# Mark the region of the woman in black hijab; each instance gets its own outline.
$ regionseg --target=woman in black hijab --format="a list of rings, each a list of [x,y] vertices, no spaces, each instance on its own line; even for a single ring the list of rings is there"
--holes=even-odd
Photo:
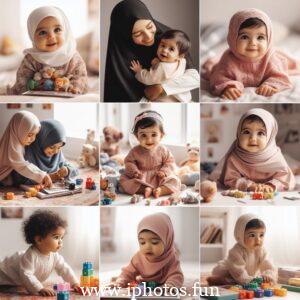
[[[138,102],[144,95],[145,86],[136,80],[135,75],[129,67],[132,60],[138,60],[144,68],[150,69],[152,60],[156,55],[160,35],[170,28],[154,20],[144,3],[138,0],[123,0],[115,6],[111,14],[111,21],[106,61],[104,95],[104,102]],[[180,83],[180,87],[175,83],[171,84],[170,90],[174,89],[173,94],[180,92],[188,91],[199,86],[199,75],[197,71],[193,69],[189,69],[191,65],[189,57],[187,57],[187,69]],[[154,41],[148,44],[144,43],[136,44],[133,39],[133,30],[135,23],[140,20],[149,20],[149,26],[152,26]],[[183,84],[186,78],[189,82],[184,87]],[[161,87],[158,88],[163,91]]]

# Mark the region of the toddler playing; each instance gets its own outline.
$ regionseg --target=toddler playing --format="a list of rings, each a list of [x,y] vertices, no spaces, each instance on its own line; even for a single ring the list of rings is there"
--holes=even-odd
[[[64,13],[59,8],[50,6],[46,6],[35,9],[30,15],[27,22],[28,33],[34,47],[24,50],[25,56],[17,72],[16,81],[13,87],[7,89],[8,94],[22,94],[28,90],[27,84],[30,79],[41,80],[41,76],[46,79],[52,79],[59,87],[62,81],[57,78],[64,78],[64,83],[69,82],[71,86],[64,90],[76,94],[81,94],[87,92],[87,73],[85,63],[76,49],[76,42],[72,34],[69,23]]]
[[[125,159],[125,173],[121,175],[120,180],[121,188],[127,193],[132,195],[136,193],[143,194],[147,198],[151,196],[151,193],[156,198],[174,193],[179,192],[181,184],[179,179],[175,174],[175,166],[174,157],[168,149],[160,143],[164,135],[163,120],[160,114],[154,111],[148,110],[137,115],[134,121],[133,132],[139,143],[139,145],[132,148]]]
[[[152,59],[152,66],[149,71],[143,68],[138,61],[131,61],[131,68],[136,74],[136,79],[145,85],[149,85],[162,84],[169,79],[173,79],[181,76],[185,73],[186,67],[186,61],[185,56],[188,52],[190,48],[190,41],[188,37],[184,32],[177,30],[169,30],[161,35],[157,51],[157,58]],[[189,102],[191,99],[191,92],[186,92],[169,96],[163,96],[156,100],[156,102]]]
[[[77,278],[69,265],[65,262],[63,257],[57,253],[62,246],[64,236],[66,232],[67,222],[61,218],[58,214],[47,210],[37,210],[23,223],[23,230],[26,242],[31,246],[25,251],[20,251],[9,257],[4,258],[0,263],[0,285],[24,286],[28,292],[32,294],[38,294],[42,296],[56,296],[55,292],[50,288],[45,287],[43,284],[54,270],[63,278],[65,282],[69,282],[75,291],[79,291],[80,289]]]
[[[175,287],[179,289],[183,285],[184,277],[180,267],[180,262],[178,258],[178,254],[174,244],[174,232],[172,222],[168,215],[161,213],[157,213],[145,217],[140,222],[138,226],[137,231],[139,246],[139,250],[132,258],[128,266],[122,268],[122,272],[116,281],[116,285],[122,287],[128,287],[128,283],[133,281],[144,282],[154,281],[160,284],[169,287]]]
[[[261,276],[265,282],[271,282],[275,284],[277,280],[277,271],[268,258],[267,252],[263,246],[266,228],[264,222],[256,216],[252,214],[245,214],[238,219],[235,226],[234,235],[237,242],[229,252],[227,258],[219,262],[212,272],[212,276],[207,278],[209,285],[241,284],[239,285],[248,284],[256,277]]]
[[[235,100],[241,96],[245,87],[257,87],[256,93],[263,96],[268,97],[283,90],[291,88],[292,85],[289,79],[289,74],[299,74],[297,62],[280,51],[274,49],[272,45],[272,26],[270,18],[262,11],[255,9],[247,9],[238,12],[231,17],[227,39],[230,48],[223,54],[219,62],[214,65],[211,70],[207,70],[205,76],[209,79],[211,92],[215,95],[226,99]],[[207,65],[213,65],[208,60]]]
[[[62,124],[55,120],[46,120],[41,122],[41,129],[37,135],[36,140],[30,145],[25,148],[25,159],[36,166],[43,171],[47,172],[50,176],[53,182],[57,181],[63,178],[67,179],[78,175],[78,169],[73,166],[65,160],[64,156],[61,149],[66,144],[66,135],[65,130]],[[24,184],[36,184],[33,181],[26,178],[15,172],[13,172],[13,181],[15,185]]]
[[[240,119],[237,130],[236,138],[229,150],[210,177],[213,180],[219,180],[219,182],[229,188],[242,190],[242,191],[265,192],[292,190],[295,185],[295,179],[293,174],[281,152],[280,148],[276,144],[276,137],[278,130],[278,126],[276,121],[272,114],[263,109],[255,108],[247,111]]]
[[[40,122],[36,116],[32,113],[27,111],[20,111],[12,117],[0,141],[0,184],[5,185],[13,185],[12,176],[12,172],[15,171],[26,178],[43,185],[46,187],[52,187],[52,181],[50,177],[47,173],[25,159],[24,155],[25,147],[31,144],[35,141],[36,137],[40,130],[41,126]]]

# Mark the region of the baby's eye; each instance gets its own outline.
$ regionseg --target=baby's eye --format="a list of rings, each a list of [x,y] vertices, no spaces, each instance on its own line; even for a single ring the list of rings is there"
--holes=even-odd
[[[153,25],[153,23],[149,24],[146,28],[148,29],[152,29]]]
[[[265,136],[265,132],[261,131],[259,131],[258,134],[260,136]]]
[[[240,39],[244,40],[248,39],[248,36],[246,35],[242,35],[241,34]]]
[[[260,36],[259,35],[257,39],[260,40],[265,40],[265,36],[261,35]]]
[[[153,132],[152,137],[156,137],[157,135],[158,134],[154,133]]]
[[[174,51],[174,48],[172,47],[171,46],[170,51]]]
[[[146,134],[141,134],[141,137],[144,138],[146,137]]]
[[[63,30],[59,27],[58,27],[54,29],[54,32],[57,33],[62,31]]]
[[[242,133],[248,135],[246,134],[250,134],[249,130],[244,130]]]
[[[47,34],[47,32],[43,30],[38,33],[39,36],[43,36]]]
[[[264,236],[263,232],[261,235],[260,233],[260,237],[264,237]]]
[[[139,243],[140,245],[144,245],[146,243],[141,241]]]

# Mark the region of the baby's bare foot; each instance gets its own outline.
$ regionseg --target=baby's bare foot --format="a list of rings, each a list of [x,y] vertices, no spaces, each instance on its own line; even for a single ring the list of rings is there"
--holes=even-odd
[[[144,194],[145,198],[149,198],[150,197],[152,193],[152,189],[150,187],[146,187],[145,190]]]
[[[157,188],[153,191],[153,194],[154,198],[159,198],[161,194],[161,188],[159,187]]]

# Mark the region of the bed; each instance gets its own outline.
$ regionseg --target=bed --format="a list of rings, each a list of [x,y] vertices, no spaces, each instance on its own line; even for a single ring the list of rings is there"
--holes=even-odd
[[[226,29],[227,25],[224,24],[220,25],[209,25],[202,28],[202,39],[200,44],[201,52],[201,65],[209,58],[221,55],[228,47],[226,40],[227,31]],[[275,94],[271,97],[268,98],[255,94],[255,88],[246,88],[242,96],[237,100],[240,102],[265,102],[284,103],[289,102],[291,103],[300,101],[300,76],[291,76],[291,80],[293,85],[292,89]],[[300,34],[289,30],[281,24],[275,23],[274,26],[274,33],[276,34],[276,38],[274,42],[275,46],[279,48],[288,54],[300,60]],[[201,77],[201,89],[200,102],[237,102],[237,101],[227,100],[212,95],[209,91],[209,82]]]

